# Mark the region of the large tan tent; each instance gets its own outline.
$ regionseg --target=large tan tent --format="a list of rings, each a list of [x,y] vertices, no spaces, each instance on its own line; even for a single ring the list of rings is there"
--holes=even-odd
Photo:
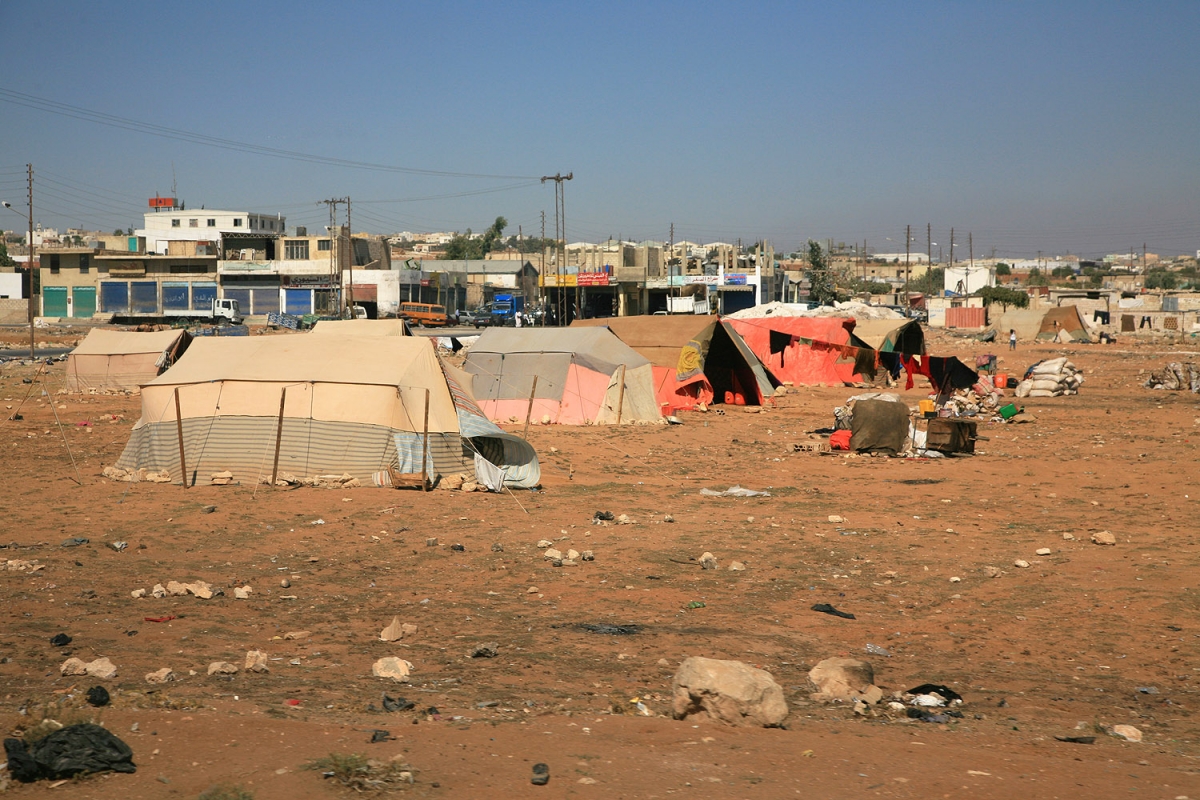
[[[432,343],[426,338],[393,336],[378,337],[303,335],[199,339],[170,371],[142,387],[142,414],[117,465],[124,469],[168,470],[175,481],[180,480],[180,423],[188,483],[206,482],[211,472],[232,471],[236,481],[252,483],[271,476],[277,451],[280,473],[305,478],[326,474],[348,474],[366,484],[379,471],[420,472],[426,413],[429,433],[427,466],[431,474],[448,474],[473,464],[471,445],[464,448],[458,409],[474,407],[468,394],[458,403]],[[533,460],[525,480],[537,471],[531,448],[522,455]],[[494,426],[480,436],[502,435]]]
[[[140,385],[149,382],[172,365],[188,348],[193,339],[186,330],[176,329],[153,332],[137,332],[96,328],[92,330],[80,345],[68,355],[66,366],[66,389],[71,392],[95,390],[100,391],[136,391]]]
[[[353,319],[351,320],[321,320],[313,328],[309,335],[332,336],[348,336],[386,337],[393,336],[412,336],[411,332],[403,319],[384,319],[380,320],[364,319]]]
[[[483,411],[494,421],[534,419],[561,424],[611,424],[662,420],[655,396],[651,363],[603,327],[563,328],[488,328],[470,349],[464,367],[473,377],[474,395]]]

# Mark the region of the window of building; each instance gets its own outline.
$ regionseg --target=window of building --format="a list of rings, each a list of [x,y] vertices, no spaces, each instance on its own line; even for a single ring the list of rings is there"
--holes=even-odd
[[[50,256],[50,270],[51,274],[58,274],[60,271],[60,257],[57,253]]]
[[[211,218],[207,219],[207,227],[216,227],[216,221],[214,218]]]
[[[241,227],[242,225],[243,220],[240,218],[235,218],[233,221],[233,226],[236,227]]]
[[[189,226],[190,228],[194,228],[198,227],[198,219],[192,218],[190,219],[189,220]]]
[[[172,219],[171,221],[171,225],[173,228],[177,228],[181,226],[181,220],[177,219]]]
[[[331,239],[320,239],[317,243],[317,250],[320,251],[327,252],[331,250]]]
[[[257,226],[257,222],[256,218],[251,218],[249,219],[250,223],[250,227],[252,228],[256,228]]]
[[[81,274],[90,272],[90,259],[88,254],[81,254],[79,260],[79,271]]]
[[[174,274],[205,274],[209,271],[204,264],[171,264],[168,269],[169,273]]]
[[[309,242],[306,240],[285,240],[285,260],[307,260],[309,257]]]

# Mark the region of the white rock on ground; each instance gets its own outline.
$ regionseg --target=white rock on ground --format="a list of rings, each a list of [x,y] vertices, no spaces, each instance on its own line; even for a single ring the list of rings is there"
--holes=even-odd
[[[774,727],[780,725],[787,716],[788,710],[782,689],[769,673],[740,662],[719,660],[700,657],[690,657],[682,663],[674,678],[673,716],[677,719],[701,716],[735,725]]]
[[[1131,742],[1141,742],[1143,737],[1142,732],[1137,728],[1131,725],[1122,724],[1113,726],[1112,730],[1113,734]]]
[[[860,699],[871,704],[877,703],[882,697],[882,690],[874,684],[873,669],[869,663],[855,659],[836,657],[823,660],[811,669],[807,677],[817,690],[810,698],[819,701],[849,701]]]
[[[79,676],[87,674],[87,663],[78,658],[73,657],[67,659],[60,667],[60,673],[65,676]]]
[[[167,667],[161,668],[163,669],[148,673],[144,677],[146,682],[152,684],[160,684],[175,680],[175,676],[172,670]]]
[[[707,570],[716,569],[718,564],[716,557],[710,552],[705,552],[700,557],[699,562],[703,569]]]
[[[1116,538],[1110,531],[1102,531],[1092,534],[1090,538],[1092,542],[1098,545],[1116,545]]]
[[[249,672],[255,672],[264,673],[269,671],[267,654],[259,650],[252,650],[247,652],[244,664],[244,669]]]
[[[211,662],[207,669],[207,675],[222,674],[235,674],[239,671],[237,666],[228,662]]]
[[[117,667],[106,657],[102,657],[91,662],[86,665],[86,675],[100,679],[111,679],[117,676],[118,672]]]
[[[413,668],[411,663],[397,657],[385,657],[378,660],[373,664],[372,673],[375,677],[389,678],[397,682],[406,682]]]

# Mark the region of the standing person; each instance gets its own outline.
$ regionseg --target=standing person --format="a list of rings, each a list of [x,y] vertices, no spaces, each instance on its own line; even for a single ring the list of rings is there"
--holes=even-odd
[[[521,328],[522,324],[523,314],[519,311],[517,311],[514,316],[514,323],[516,328]]]
[[[1017,336],[1014,329],[1010,329],[1009,340],[1009,350],[1016,350]]]

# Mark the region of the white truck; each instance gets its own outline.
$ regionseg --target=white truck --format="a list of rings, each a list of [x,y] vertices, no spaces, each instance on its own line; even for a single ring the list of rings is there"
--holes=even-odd
[[[194,323],[225,325],[242,325],[244,320],[240,312],[239,302],[235,299],[214,298],[206,309],[164,309],[159,313],[154,314],[138,313],[113,313],[112,322],[122,324],[157,323]]]

